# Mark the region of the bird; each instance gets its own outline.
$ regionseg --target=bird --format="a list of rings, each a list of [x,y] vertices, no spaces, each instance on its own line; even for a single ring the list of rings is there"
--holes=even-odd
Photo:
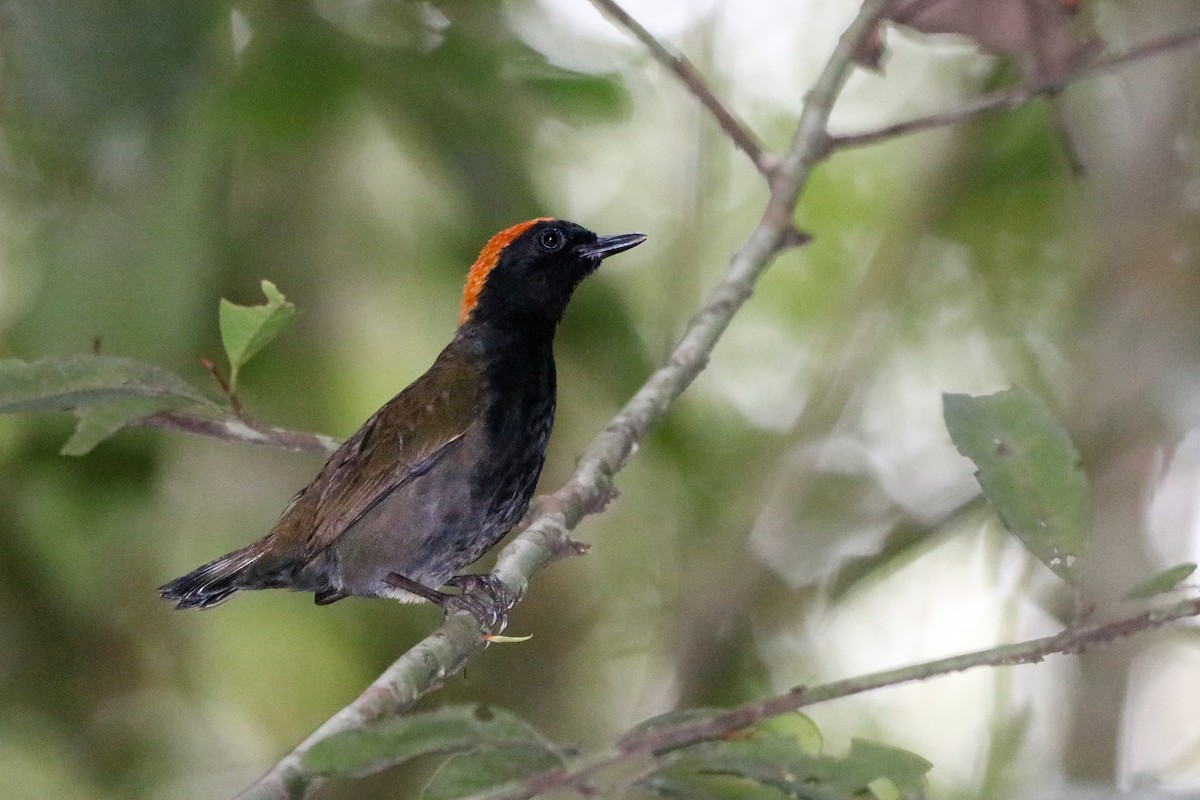
[[[493,574],[459,573],[498,543],[526,513],[543,467],[556,409],[556,376],[552,340],[574,290],[606,258],[641,244],[647,237],[639,232],[601,237],[574,222],[540,217],[508,227],[490,238],[468,272],[455,334],[427,371],[380,408],[335,450],[312,481],[296,494],[264,537],[218,558],[158,588],[178,609],[215,607],[238,591],[280,588],[313,593],[316,604],[324,605],[352,596],[385,597],[407,602],[430,601],[447,611],[468,610],[485,629],[507,615],[513,596]]]

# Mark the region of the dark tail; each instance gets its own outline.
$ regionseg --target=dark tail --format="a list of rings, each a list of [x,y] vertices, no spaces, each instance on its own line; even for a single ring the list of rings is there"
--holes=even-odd
[[[163,598],[177,601],[176,609],[207,608],[221,603],[236,591],[243,588],[255,588],[260,584],[249,571],[264,553],[251,545],[222,556],[162,586],[158,590]]]

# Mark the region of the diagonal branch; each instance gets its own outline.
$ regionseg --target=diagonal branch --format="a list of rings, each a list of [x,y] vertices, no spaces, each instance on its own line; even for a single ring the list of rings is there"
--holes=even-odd
[[[204,436],[232,442],[270,446],[295,452],[313,452],[328,455],[336,449],[340,442],[335,437],[285,429],[264,424],[244,416],[217,417],[181,410],[161,412],[139,419],[129,424],[136,426]]]
[[[1119,68],[1144,59],[1200,45],[1200,30],[1194,30],[1154,40],[1131,48],[1121,53],[1097,59],[1065,75],[990,93],[956,109],[885,126],[875,130],[832,137],[830,147],[837,150],[865,146],[917,132],[953,125],[993,111],[1013,109],[1024,105],[1037,96],[1055,94],[1071,83]]]
[[[846,30],[805,102],[790,149],[771,180],[771,193],[764,214],[703,307],[697,312],[665,365],[657,369],[585,451],[572,478],[559,490],[542,500],[529,526],[499,553],[494,573],[520,594],[532,575],[556,557],[573,550],[567,534],[587,515],[602,510],[612,492],[614,476],[633,455],[638,443],[700,372],[732,318],[751,296],[754,284],[780,251],[799,241],[791,217],[812,169],[827,151],[827,121],[833,105],[851,70],[854,48],[874,27],[887,0],[866,0],[856,18]],[[303,756],[319,740],[385,716],[401,713],[463,666],[471,654],[483,646],[475,621],[463,611],[448,617],[441,627],[398,660],[350,705],[338,712],[243,793],[241,798],[303,798],[322,780],[305,769]]]
[[[652,57],[676,75],[685,86],[711,114],[717,123],[737,147],[746,153],[760,173],[769,178],[775,166],[774,157],[767,153],[756,135],[744,122],[715,95],[699,71],[687,56],[670,48],[660,41],[614,0],[590,0],[599,10],[628,31],[646,47]]]
[[[798,686],[783,694],[757,699],[716,714],[674,724],[639,728],[628,734],[608,750],[579,759],[574,764],[541,773],[516,784],[474,796],[471,800],[524,800],[554,789],[583,786],[593,775],[622,763],[642,765],[646,759],[702,742],[718,740],[768,718],[821,703],[879,689],[951,674],[983,666],[1011,666],[1036,663],[1051,655],[1078,653],[1089,647],[1110,642],[1160,627],[1171,622],[1200,615],[1200,598],[1192,598],[1116,620],[1088,626],[1067,629],[1055,635],[1019,643],[1000,646],[814,686]]]

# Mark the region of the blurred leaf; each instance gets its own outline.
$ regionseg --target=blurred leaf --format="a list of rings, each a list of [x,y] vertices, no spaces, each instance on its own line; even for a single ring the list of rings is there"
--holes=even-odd
[[[238,8],[244,12],[253,34],[240,56],[240,64],[228,96],[229,107],[242,134],[250,146],[261,146],[276,150],[312,142],[311,136],[346,114],[345,101],[360,87],[365,76],[361,72],[360,58],[364,51],[353,44],[339,29],[320,17],[312,3],[280,8],[267,4],[244,4]]]
[[[1005,524],[1040,561],[1069,583],[1076,583],[1075,564],[1085,546],[1090,514],[1089,487],[1079,467],[1079,455],[1065,430],[1039,398],[1027,390],[1016,388],[979,398],[961,394],[944,394],[944,419],[957,450],[977,464],[976,479]]]
[[[763,733],[786,738],[794,742],[805,753],[815,756],[821,755],[824,745],[823,736],[815,723],[806,714],[796,711],[775,716],[754,727],[755,734]]]
[[[79,426],[60,452],[66,455],[84,455],[101,441],[132,422],[159,412],[195,405],[217,406],[193,386],[167,370],[131,359],[113,356],[79,354],[61,357],[50,357],[31,362],[8,360],[0,362],[0,413],[33,413],[71,410],[79,417]]]
[[[1135,585],[1123,597],[1128,600],[1144,599],[1173,590],[1196,570],[1197,564],[1190,562],[1185,562],[1166,569],[1152,577]]]
[[[290,325],[297,315],[295,306],[282,295],[271,281],[263,280],[261,285],[268,302],[257,306],[239,306],[223,298],[219,307],[219,322],[221,335],[230,365],[229,390],[235,392],[238,370],[251,358]]]
[[[678,709],[645,719],[634,726],[622,737],[627,738],[652,730],[694,722],[701,722],[726,712],[726,709],[706,708],[696,708]]]
[[[894,782],[887,778],[879,778],[870,782],[867,787],[871,794],[878,800],[903,800],[903,796],[899,789]]]
[[[1020,763],[1018,759],[1027,740],[1033,719],[1032,706],[1026,705],[1016,710],[1006,710],[1000,713],[992,724],[984,775],[982,796],[992,796],[1003,794],[1012,770]]]
[[[779,800],[783,798],[806,797],[736,775],[731,775],[679,772],[657,773],[642,782],[642,787],[662,796],[690,800]]]
[[[525,78],[525,86],[547,106],[547,111],[558,116],[586,120],[612,120],[627,114],[630,107],[630,96],[617,75],[600,76],[574,73],[556,69],[552,75],[546,69]]]
[[[986,499],[981,495],[977,495],[941,518],[933,521],[925,521],[908,518],[898,521],[884,539],[875,552],[849,557],[843,560],[829,583],[828,593],[831,600],[841,600],[863,582],[889,574],[914,559],[938,541],[949,531],[955,529],[965,517],[987,507]]]
[[[888,533],[875,552],[846,558],[834,573],[828,589],[829,598],[835,601],[841,600],[861,583],[877,575],[885,574],[905,563],[924,548],[941,532],[940,528],[918,523],[911,520],[905,520],[900,522]]]
[[[435,772],[422,792],[422,800],[451,800],[469,795],[512,781],[516,781],[562,765],[562,760],[556,752],[543,744],[532,743],[484,745],[472,750],[451,756]]]
[[[931,762],[909,751],[881,743],[860,739],[852,739],[850,752],[840,762],[838,776],[847,780],[847,788],[862,780],[864,789],[882,777],[891,781],[905,799],[924,796],[926,774],[934,766]]]
[[[1075,23],[1078,4],[1061,0],[992,0],[983,4],[972,0],[901,0],[892,4],[884,17],[919,32],[931,34],[950,33],[970,38],[986,51],[997,54],[1024,55],[1033,79],[1064,76],[1098,50],[1099,41],[1078,34]]]
[[[739,740],[703,743],[669,758],[667,765],[642,782],[647,789],[670,796],[699,796],[722,797],[726,795],[696,791],[713,775],[739,776],[793,796],[821,798],[848,798],[859,795],[880,779],[888,779],[904,798],[918,798],[924,795],[925,775],[933,765],[914,753],[886,745],[858,739],[852,741],[850,752],[843,756],[814,756],[803,751],[792,741],[775,735]]]
[[[374,773],[422,755],[467,750],[485,745],[521,745],[546,749],[546,740],[526,722],[507,711],[471,705],[454,705],[436,710],[389,719],[358,729],[336,734],[314,745],[305,755],[303,761],[305,768],[320,775],[358,777]]]

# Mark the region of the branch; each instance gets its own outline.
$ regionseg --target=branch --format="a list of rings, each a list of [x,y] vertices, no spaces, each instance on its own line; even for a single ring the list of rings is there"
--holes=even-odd
[[[179,411],[167,411],[132,421],[131,426],[143,427],[206,436],[232,442],[270,446],[297,452],[315,452],[327,455],[333,452],[340,443],[335,438],[323,435],[289,430],[263,424],[243,416],[221,418]]]
[[[1036,663],[1051,655],[1078,653],[1091,646],[1106,643],[1160,627],[1170,622],[1200,615],[1200,598],[1192,598],[1117,620],[1084,627],[1069,628],[1056,635],[982,650],[810,687],[798,686],[785,693],[749,702],[715,715],[696,720],[635,730],[604,752],[580,759],[571,766],[547,771],[512,786],[474,796],[471,800],[525,800],[547,791],[568,787],[579,788],[594,774],[619,764],[644,763],[646,759],[702,742],[720,739],[766,719],[813,705],[870,691],[942,676],[983,666],[997,667]]]
[[[830,143],[831,149],[844,149],[864,146],[917,132],[956,124],[993,111],[1011,109],[1024,105],[1037,96],[1055,94],[1071,83],[1119,68],[1133,62],[1200,44],[1200,30],[1193,30],[1144,43],[1119,54],[1097,59],[1066,75],[991,93],[954,110],[935,114],[885,126],[876,130],[833,137]]]
[[[851,56],[858,42],[869,34],[887,0],[868,0],[844,34],[804,105],[790,149],[772,177],[771,194],[761,220],[733,259],[707,302],[694,317],[665,365],[658,369],[586,449],[572,478],[559,490],[541,500],[529,526],[500,552],[493,572],[520,595],[533,574],[557,557],[576,550],[567,534],[588,514],[600,512],[612,495],[614,475],[630,460],[638,443],[707,364],[710,353],[736,313],[750,297],[754,284],[780,251],[800,240],[791,220],[798,200],[813,168],[827,150],[826,126],[832,106],[852,67]],[[313,744],[335,733],[360,727],[366,722],[402,712],[457,671],[482,644],[476,621],[463,611],[448,617],[440,628],[399,659],[362,694],[313,733],[242,794],[240,798],[303,798],[322,781],[303,767],[303,756]]]
[[[676,75],[684,85],[711,114],[717,123],[739,149],[746,153],[760,173],[769,178],[775,167],[774,158],[766,152],[758,138],[749,127],[716,97],[695,65],[682,53],[674,51],[660,41],[626,11],[614,0],[590,0],[596,8],[628,31],[646,47],[652,57]]]

